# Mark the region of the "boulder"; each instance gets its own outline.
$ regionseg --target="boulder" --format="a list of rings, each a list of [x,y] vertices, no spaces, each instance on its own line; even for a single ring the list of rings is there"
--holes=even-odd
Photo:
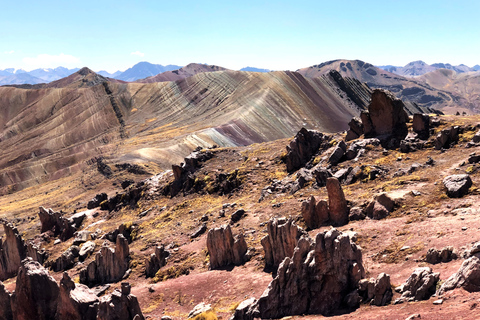
[[[95,293],[86,286],[82,284],[75,284],[68,274],[69,273],[64,272],[63,277],[60,282],[57,312],[57,319],[80,320],[96,320],[99,299]]]
[[[61,212],[55,212],[51,209],[46,209],[43,207],[39,207],[39,216],[41,223],[41,232],[52,231],[54,234],[54,236],[59,236],[60,240],[65,241],[73,236],[77,228],[75,227],[76,222],[71,219],[66,219]]]
[[[0,240],[0,280],[2,281],[7,279],[16,275],[21,265],[21,261],[27,257],[27,248],[16,227],[12,224],[4,221],[3,225],[5,237]]]
[[[459,138],[459,126],[453,126],[450,128],[441,130],[437,135],[434,142],[435,149],[437,150],[449,148],[454,143],[458,142]]]
[[[113,319],[118,320],[143,320],[145,319],[141,310],[136,296],[130,294],[130,285],[127,283],[122,283],[121,291],[117,289],[110,294],[101,298],[98,308],[97,320],[109,320]]]
[[[456,273],[452,275],[444,282],[436,294],[441,295],[446,291],[452,290],[456,288],[462,288],[469,292],[476,292],[480,291],[480,252],[475,252],[475,250],[470,250],[472,256],[464,261],[459,269]]]
[[[480,141],[480,130],[476,132],[472,139],[473,142],[475,143],[479,143]]]
[[[326,186],[326,182],[328,178],[332,176],[331,172],[325,168],[318,165],[312,169],[312,175],[314,176],[318,187],[322,187]]]
[[[324,143],[328,140],[328,137],[321,133],[317,131],[309,130],[302,128],[296,135],[287,147],[286,164],[287,172],[291,173],[299,169],[311,160],[312,156],[314,156],[322,145]]]
[[[73,267],[76,259],[79,255],[79,251],[80,251],[79,247],[75,245],[70,246],[65,252],[63,252],[61,256],[55,260],[52,264],[52,269],[54,272],[63,271],[67,270]]]
[[[207,226],[206,222],[203,222],[202,225],[197,228],[190,236],[191,240],[192,239],[196,238],[203,234],[207,231]]]
[[[95,257],[95,261],[93,261],[84,269],[80,271],[80,283],[90,286],[106,283],[116,282],[122,279],[129,266],[129,249],[128,242],[123,235],[119,234],[117,237],[116,245],[114,250],[108,246],[108,243],[105,243]]]
[[[427,263],[434,264],[450,262],[452,260],[457,259],[457,255],[454,250],[453,247],[449,246],[445,247],[440,250],[433,248],[431,248],[427,251],[425,260]]]
[[[345,140],[348,141],[359,138],[363,133],[363,127],[362,123],[360,119],[356,117],[355,117],[348,123],[349,127],[349,130],[347,130],[347,134]]]
[[[96,246],[95,242],[91,241],[87,241],[89,242],[84,243],[80,249],[79,254],[79,260],[82,261],[83,261],[94,252]]]
[[[417,134],[420,139],[425,140],[429,138],[430,126],[430,118],[428,114],[422,114],[418,113],[413,115],[412,130]]]
[[[468,174],[460,174],[458,175],[454,175],[448,176],[443,179],[443,183],[447,190],[447,195],[452,198],[458,198],[462,197],[468,193],[468,189],[472,186],[472,180]]]
[[[88,241],[91,237],[90,238],[91,233],[92,232],[88,231],[83,230],[83,231],[76,232],[74,241],[73,242],[74,245],[79,245]]]
[[[48,253],[42,247],[42,250],[39,246],[34,244],[33,242],[29,241],[27,244],[27,255],[28,257],[32,257],[33,260],[38,262],[43,265],[43,263],[47,260],[48,256]]]
[[[97,194],[93,199],[88,202],[87,207],[89,209],[93,209],[100,206],[100,204],[108,199],[108,197],[106,193],[99,193],[101,194]]]
[[[347,150],[347,147],[344,141],[342,139],[337,145],[333,151],[330,155],[328,159],[328,163],[334,166],[341,162],[341,161]]]
[[[382,272],[375,281],[373,299],[371,304],[378,306],[384,306],[390,303],[393,296],[390,280],[390,276]]]
[[[394,200],[389,197],[386,193],[382,193],[375,196],[373,200],[369,204],[366,209],[366,215],[371,218],[377,220],[382,219],[388,216],[390,212],[392,212],[394,208],[395,204]]]
[[[327,201],[321,199],[317,204],[314,196],[311,196],[309,200],[302,203],[301,213],[303,218],[305,221],[307,228],[314,229],[318,228],[328,222],[329,218],[328,205]]]
[[[11,306],[11,294],[5,287],[1,281],[0,282],[0,319],[5,320],[13,319],[12,311]]]
[[[18,272],[15,291],[12,297],[12,310],[14,319],[55,319],[58,304],[59,286],[55,281],[48,273],[46,269],[41,266],[38,262],[32,260],[31,258],[23,259]]]
[[[331,223],[335,226],[340,226],[344,225],[348,223],[348,214],[349,214],[346,200],[342,189],[339,180],[333,177],[332,177],[327,179],[327,183],[326,186],[328,194],[328,204],[329,216]]]
[[[439,279],[440,273],[434,273],[431,268],[427,267],[421,268],[416,268],[407,280],[406,283],[402,284],[400,290],[402,294],[401,299],[410,300],[414,300],[416,301],[429,299],[435,292],[437,283]]]
[[[232,214],[230,220],[231,220],[230,223],[233,224],[239,221],[245,214],[245,210],[243,209],[238,209]]]
[[[350,209],[349,216],[349,221],[365,220],[366,216],[363,209],[360,207],[353,207]]]
[[[232,265],[240,265],[247,261],[248,259],[246,255],[247,249],[247,245],[242,233],[233,237],[231,229],[229,225],[226,225],[219,228],[210,229],[207,236],[207,247],[210,257],[210,269],[216,269]]]
[[[247,312],[234,313],[233,320],[246,319],[250,320],[255,318],[270,319],[277,319],[287,316],[309,314],[319,314],[327,316],[346,306],[345,302],[350,294],[356,291],[359,281],[363,278],[365,273],[362,263],[362,255],[360,249],[352,242],[348,236],[335,229],[331,229],[327,232],[318,233],[314,241],[307,236],[302,236],[298,241],[292,257],[285,258],[278,268],[277,274],[260,298],[250,304]],[[244,311],[248,307],[242,305]]]
[[[291,218],[289,219],[282,218],[278,219],[274,218],[267,223],[267,229],[268,235],[261,239],[261,243],[265,252],[265,269],[274,269],[276,270],[280,263],[287,257],[291,257],[299,239],[305,233],[302,228],[298,227]]]
[[[198,304],[189,312],[188,319],[191,319],[203,313],[205,313],[211,311],[212,311],[212,309],[211,304],[206,304],[203,302]]]
[[[170,254],[169,251],[166,251],[163,245],[155,247],[155,252],[151,254],[150,258],[146,260],[146,268],[145,273],[147,277],[154,277],[158,270],[164,266],[165,266],[167,261],[166,261]]]

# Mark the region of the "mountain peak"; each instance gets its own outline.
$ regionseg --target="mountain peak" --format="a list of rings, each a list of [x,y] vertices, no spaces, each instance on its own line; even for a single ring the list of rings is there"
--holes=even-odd
[[[90,69],[88,67],[84,67],[78,71],[76,72],[80,75],[85,76],[89,74],[96,73],[94,72]]]

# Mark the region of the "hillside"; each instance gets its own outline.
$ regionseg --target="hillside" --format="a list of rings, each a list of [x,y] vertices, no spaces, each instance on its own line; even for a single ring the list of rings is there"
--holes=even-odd
[[[0,121],[0,147],[3,151],[0,157],[0,182],[3,193],[18,190],[80,171],[99,158],[104,157],[118,163],[126,162],[150,165],[154,170],[167,168],[179,161],[198,146],[207,147],[214,145],[223,147],[240,146],[290,137],[303,126],[329,132],[334,132],[347,129],[347,122],[367,106],[371,89],[356,80],[343,78],[335,72],[316,79],[307,79],[297,73],[289,72],[254,73],[231,71],[202,73],[179,81],[145,84],[111,82],[85,68],[70,76],[43,86],[30,89],[10,87],[0,87],[0,108],[3,112]]]

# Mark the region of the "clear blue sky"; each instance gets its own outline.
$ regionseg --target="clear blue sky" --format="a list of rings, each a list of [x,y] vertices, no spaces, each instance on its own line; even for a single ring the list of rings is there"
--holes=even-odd
[[[390,64],[402,65],[415,60],[423,60],[428,63],[440,62],[472,66],[480,63],[480,0],[398,1],[322,1],[318,0],[274,1],[198,1],[154,1],[92,0],[75,1],[31,0],[27,1],[3,1],[0,10],[0,70],[9,67],[31,70],[40,67],[78,67],[87,66],[96,71],[103,69],[109,71],[124,70],[140,61],[148,61],[152,63],[185,65],[191,62],[214,64],[233,69],[249,66],[278,70],[294,70],[334,59],[360,59],[376,65]]]

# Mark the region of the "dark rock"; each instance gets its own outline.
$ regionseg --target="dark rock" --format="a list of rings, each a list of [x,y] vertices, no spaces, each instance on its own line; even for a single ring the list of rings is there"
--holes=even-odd
[[[337,145],[334,150],[331,154],[328,159],[328,163],[332,165],[333,166],[337,165],[341,161],[347,150],[347,147],[344,141],[342,139]]]
[[[349,216],[349,220],[352,221],[363,220],[367,217],[366,216],[363,209],[359,207],[354,207],[350,209]]]
[[[127,189],[127,188],[135,183],[134,180],[130,179],[126,179],[121,182],[121,185],[122,189]]]
[[[459,127],[457,126],[453,126],[453,127],[446,129],[443,130],[439,133],[437,135],[434,142],[435,148],[437,150],[450,148],[449,147],[453,144],[459,141]]]
[[[339,180],[332,177],[327,179],[327,183],[326,186],[328,194],[328,204],[329,216],[330,220],[334,226],[340,226],[344,225],[348,223],[348,209],[346,200],[342,189]]]
[[[328,143],[328,137],[323,134],[319,132],[302,128],[296,135],[294,139],[290,143],[287,147],[286,164],[287,172],[291,173],[292,172],[297,170],[304,166],[318,151],[321,148],[322,144]]]
[[[374,289],[374,295],[373,299],[372,304],[378,306],[384,306],[390,303],[393,296],[390,280],[389,274],[381,273],[377,278],[375,282]]]
[[[88,209],[92,209],[100,206],[100,204],[104,201],[108,199],[108,197],[106,193],[99,193],[101,194],[97,194],[93,199],[88,202],[87,207]]]
[[[480,130],[476,132],[472,139],[472,142],[477,143],[479,143],[480,141]]]
[[[423,140],[425,140],[429,138],[430,126],[430,119],[429,115],[425,114],[414,114],[413,118],[412,129],[415,133],[417,133],[419,138]]]
[[[447,190],[447,195],[452,198],[458,198],[462,197],[468,193],[468,189],[472,186],[472,180],[468,174],[461,174],[459,175],[454,175],[448,176],[443,179],[443,183]]]
[[[134,295],[130,294],[125,294],[118,290],[113,291],[111,295],[105,296],[101,298],[99,303],[98,310],[97,320],[113,320],[111,319],[120,320],[143,320],[145,319],[141,310],[137,299]],[[122,291],[129,292],[129,290],[125,290],[122,283]]]
[[[315,199],[312,195],[309,200],[302,203],[301,213],[303,218],[305,221],[307,228],[314,229],[318,228],[326,223],[329,219],[328,204],[325,200],[320,200],[317,204]]]
[[[198,237],[206,232],[207,228],[207,224],[204,222],[201,226],[196,229],[190,236],[191,239],[197,238]]]
[[[97,170],[103,175],[107,178],[109,178],[112,176],[113,172],[109,165],[106,163],[104,158],[101,157],[97,159]]]
[[[267,224],[267,229],[268,235],[262,238],[261,241],[265,254],[265,269],[276,269],[281,262],[287,257],[291,257],[300,237],[306,233],[290,219],[280,218],[282,219],[271,219]]]
[[[459,270],[445,281],[440,288],[437,293],[437,295],[441,295],[447,291],[452,290],[456,288],[462,288],[469,292],[476,292],[480,291],[480,261],[479,254],[475,254],[463,262]]]
[[[245,210],[243,209],[238,209],[232,214],[230,220],[231,220],[230,223],[233,224],[239,221],[244,215],[245,214]]]
[[[63,271],[67,270],[73,267],[75,262],[76,258],[78,258],[80,250],[78,246],[74,245],[70,247],[64,252],[63,252],[61,256],[55,260],[52,264],[52,269],[54,272]]]
[[[86,286],[81,284],[75,284],[73,280],[69,277],[68,273],[64,272],[63,277],[60,282],[57,312],[58,319],[81,320],[95,320],[97,316],[98,302],[99,300],[95,293]]]
[[[116,282],[122,279],[129,266],[129,249],[128,242],[123,235],[119,234],[117,237],[116,245],[114,250],[107,246],[105,243],[95,257],[95,261],[93,261],[84,269],[80,271],[80,283],[92,286],[98,284]]]
[[[475,163],[479,163],[480,161],[480,155],[476,155],[475,153],[469,155],[468,162],[471,164]]]
[[[11,306],[11,294],[5,287],[1,281],[0,282],[0,319],[4,320],[8,320],[13,319],[12,311]]]
[[[299,239],[292,257],[285,258],[278,268],[277,274],[261,297],[250,305],[247,311],[235,313],[233,320],[261,318],[266,319],[276,319],[293,315],[313,314],[330,315],[341,308],[348,296],[357,289],[359,280],[364,277],[361,251],[355,244],[351,242],[349,237],[335,229],[317,234],[315,241],[305,236]]]
[[[377,220],[382,219],[389,215],[389,213],[393,211],[395,203],[386,193],[382,193],[375,196],[373,200],[369,204],[366,209],[366,215],[371,218]]]
[[[416,268],[407,280],[405,284],[401,285],[401,290],[402,295],[401,299],[409,300],[412,299],[416,301],[429,299],[435,292],[437,283],[439,279],[440,273],[433,273],[432,269],[428,267]]]
[[[154,277],[158,270],[164,266],[165,266],[167,262],[167,258],[168,258],[170,254],[169,251],[165,250],[164,246],[162,245],[163,246],[158,246],[155,248],[155,252],[151,254],[150,258],[146,260],[146,269],[145,271],[146,277]]]
[[[43,263],[47,260],[48,256],[48,253],[44,250],[46,249],[41,249],[39,246],[34,244],[33,242],[29,241],[27,245],[27,256],[32,258],[33,260],[38,262],[43,265]]]
[[[320,166],[316,166],[312,171],[312,174],[315,178],[316,182],[319,187],[323,187],[326,186],[327,177],[328,178],[332,176],[332,174],[325,168]]]
[[[14,319],[55,319],[57,311],[59,288],[58,284],[38,262],[34,261],[30,258],[23,260],[19,269],[17,278],[15,291],[12,297],[12,310]]]
[[[105,234],[102,238],[104,238],[112,242],[116,242],[117,240],[117,236],[119,235],[123,235],[127,240],[129,244],[133,241],[132,234],[136,229],[138,227],[136,223],[124,223],[114,230],[110,232]]]
[[[10,223],[5,222],[4,220],[3,225],[5,237],[0,240],[0,280],[5,280],[16,275],[21,265],[21,261],[26,258],[27,254],[27,250],[26,246],[17,229]]]
[[[348,123],[349,127],[345,140],[348,141],[359,138],[363,133],[363,126],[361,120],[355,117]]]
[[[59,236],[61,241],[65,241],[73,236],[73,235],[76,230],[75,222],[71,219],[65,218],[61,212],[55,212],[51,209],[46,209],[43,207],[39,207],[39,217],[41,221],[41,232],[53,231],[54,236]]]
[[[207,236],[207,247],[210,257],[210,269],[216,269],[232,265],[241,265],[247,261],[248,257],[246,256],[247,250],[247,245],[242,233],[233,237],[231,229],[229,225],[218,228],[210,229]]]
[[[450,262],[452,260],[457,259],[457,254],[454,252],[453,247],[449,246],[450,247],[444,247],[443,249],[439,250],[438,249],[430,248],[427,252],[425,260],[428,263],[433,264]]]

